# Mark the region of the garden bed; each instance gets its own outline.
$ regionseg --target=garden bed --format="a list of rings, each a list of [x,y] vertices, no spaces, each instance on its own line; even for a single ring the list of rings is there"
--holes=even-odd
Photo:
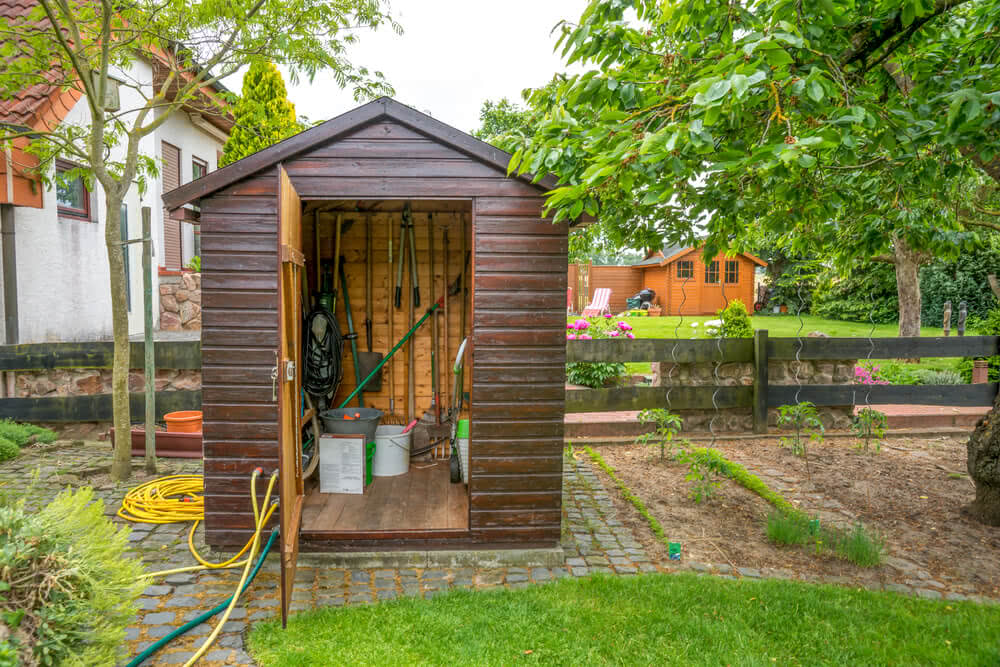
[[[762,498],[726,478],[711,499],[699,505],[688,497],[687,467],[671,461],[661,462],[652,449],[636,445],[600,447],[598,451],[662,525],[669,540],[683,543],[683,560],[756,569],[775,569],[800,578],[815,578],[867,585],[902,585],[916,589],[1000,598],[1000,529],[980,525],[961,514],[961,508],[973,498],[973,485],[965,473],[966,438],[893,438],[878,454],[867,455],[854,448],[851,441],[829,441],[810,449],[811,483],[807,478],[805,461],[780,446],[777,438],[731,442],[721,439],[713,445],[728,459],[741,464],[796,506],[824,522],[849,526],[858,520],[884,537],[887,546],[884,564],[875,568],[862,568],[831,556],[821,556],[804,547],[778,547],[767,540],[764,522],[772,507]],[[665,548],[650,531],[647,523],[617,491],[611,492],[620,514],[649,552],[666,561]]]

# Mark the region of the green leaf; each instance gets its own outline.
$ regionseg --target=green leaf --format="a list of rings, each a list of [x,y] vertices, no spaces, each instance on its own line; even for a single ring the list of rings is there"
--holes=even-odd
[[[730,90],[732,85],[731,81],[727,79],[723,79],[712,84],[704,95],[707,102],[712,102],[721,98]]]
[[[817,161],[815,157],[809,154],[803,153],[798,158],[798,164],[805,168],[811,168],[816,165]]]
[[[818,103],[823,100],[825,93],[822,85],[817,81],[813,80],[808,84],[807,91],[809,98]]]
[[[730,79],[734,95],[737,99],[741,99],[748,88],[750,84],[747,76],[742,74],[734,74]]]
[[[777,68],[793,63],[793,59],[783,48],[775,48],[777,49],[772,49],[767,52],[766,59],[771,66]]]

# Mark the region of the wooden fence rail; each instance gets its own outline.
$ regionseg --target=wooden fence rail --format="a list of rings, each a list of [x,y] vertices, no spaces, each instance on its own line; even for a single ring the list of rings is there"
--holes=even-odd
[[[57,369],[107,369],[113,366],[113,342],[80,342],[76,343],[48,343],[13,345],[0,345],[0,371],[33,372]],[[110,421],[112,417],[111,393],[87,395],[51,396],[19,398],[0,398],[0,418],[9,418],[21,421],[42,422]],[[155,364],[157,369],[197,370],[201,368],[201,349],[199,340],[169,341],[156,341],[155,348]],[[164,413],[181,410],[196,410],[201,408],[201,390],[156,391],[156,419],[162,419]],[[130,368],[141,369],[144,364],[143,342],[132,342],[130,352]],[[131,414],[138,420],[144,413],[145,399],[143,393],[130,393]]]
[[[768,382],[768,361],[815,360],[904,359],[924,357],[986,357],[1000,354],[1000,336],[919,338],[769,338],[767,330],[757,330],[753,339],[608,339],[567,341],[567,362],[753,363],[753,386],[708,386],[636,387],[567,391],[566,412],[630,411],[668,406],[679,410],[752,408],[755,432],[762,433],[767,431],[767,408],[808,400],[818,406],[849,406],[859,404],[905,404],[979,406],[992,406],[998,391],[997,383],[966,385],[775,385]]]

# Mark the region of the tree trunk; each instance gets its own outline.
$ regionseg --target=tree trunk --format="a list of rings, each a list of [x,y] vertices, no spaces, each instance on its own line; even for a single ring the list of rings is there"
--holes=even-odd
[[[914,251],[903,239],[893,239],[893,250],[898,299],[899,317],[899,337],[920,337],[921,315],[922,304],[919,277],[919,269],[923,261],[920,253]]]
[[[105,188],[106,209],[105,228],[105,238],[109,269],[114,345],[112,376],[113,425],[116,435],[110,477],[115,481],[126,481],[131,475],[131,451],[129,391],[128,382],[130,359],[127,298],[122,245],[120,230],[122,196],[111,193]]]
[[[974,501],[963,510],[976,520],[991,526],[1000,526],[1000,417],[1000,396],[998,396],[993,410],[979,421],[967,445],[967,465],[968,471],[975,485],[976,495]]]

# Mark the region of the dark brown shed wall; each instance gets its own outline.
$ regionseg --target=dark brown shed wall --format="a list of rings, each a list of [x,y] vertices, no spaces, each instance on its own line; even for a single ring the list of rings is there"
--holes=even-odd
[[[475,201],[473,224],[475,242],[473,343],[475,352],[471,401],[471,527],[485,541],[519,540],[555,545],[560,537],[563,429],[565,390],[565,327],[567,226],[538,218],[543,201],[541,197],[523,198],[485,198]]]
[[[409,127],[392,122],[379,122],[283,163],[302,199],[474,199],[473,241],[474,271],[472,426],[470,449],[471,533],[472,543],[517,546],[556,546],[560,537],[562,436],[563,430],[567,227],[539,219],[543,201],[538,188],[505,176]],[[203,286],[203,379],[206,497],[206,540],[213,545],[242,545],[251,533],[252,517],[247,490],[249,472],[258,464],[270,471],[277,463],[277,410],[271,399],[271,371],[277,339],[275,175],[269,169],[202,200]]]

